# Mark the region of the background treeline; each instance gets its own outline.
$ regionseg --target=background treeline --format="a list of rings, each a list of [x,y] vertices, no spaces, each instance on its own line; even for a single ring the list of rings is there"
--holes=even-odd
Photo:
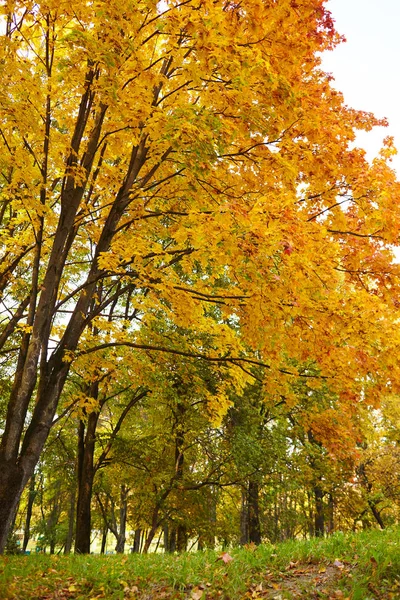
[[[344,403],[318,375],[311,363],[303,366],[304,376],[293,384],[293,397],[271,398],[257,371],[253,370],[254,385],[248,385],[243,394],[231,397],[232,405],[222,422],[213,424],[210,412],[210,399],[217,374],[208,364],[168,356],[147,361],[147,385],[134,390],[123,384],[124,369],[112,383],[106,368],[83,394],[82,387],[88,384],[77,372],[64,400],[65,410],[57,416],[41,460],[21,500],[8,547],[10,551],[37,547],[51,552],[130,551],[179,551],[327,535],[334,531],[386,526],[398,522],[400,514],[400,465],[399,432],[400,411],[397,398],[387,397],[379,411],[364,407],[362,398],[354,399],[354,412],[344,411]]]

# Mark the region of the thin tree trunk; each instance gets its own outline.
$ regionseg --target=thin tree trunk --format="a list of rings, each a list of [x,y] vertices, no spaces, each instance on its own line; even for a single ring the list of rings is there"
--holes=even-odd
[[[333,494],[330,493],[328,497],[328,533],[331,534],[334,532],[335,523],[334,522],[335,504]]]
[[[375,519],[379,525],[382,530],[385,529],[385,525],[381,516],[374,502],[370,500],[368,500],[368,504]]]
[[[240,526],[240,545],[246,545],[249,541],[249,536],[248,529],[249,531],[248,522],[248,516],[249,516],[247,500],[248,500],[247,493],[246,489],[242,489],[241,498]]]
[[[74,482],[71,492],[70,497],[70,504],[68,514],[68,530],[65,543],[64,554],[69,554],[71,551],[73,538],[75,519],[75,513],[76,491],[76,483]]]
[[[117,553],[124,553],[124,550],[126,538],[126,531],[127,509],[128,489],[126,485],[122,483],[120,493],[120,504],[119,517],[120,515],[119,524],[119,530],[118,534],[116,547],[115,549]]]
[[[146,538],[143,549],[143,554],[147,554],[149,550],[158,528],[158,522],[155,522],[154,517],[152,527],[148,530]]]
[[[324,494],[321,487],[318,485],[314,485],[315,510],[315,537],[323,537],[325,532],[325,524],[324,507],[323,498]]]
[[[257,482],[250,480],[248,487],[248,517],[249,537],[249,541],[257,545],[261,544],[261,531],[259,513],[259,486]]]
[[[53,500],[53,506],[51,510],[50,514],[47,520],[46,527],[49,537],[50,554],[54,554],[57,540],[56,537],[56,527],[61,511],[61,486],[58,480],[57,485],[58,487]]]
[[[108,531],[108,527],[106,523],[105,522],[103,528],[102,533],[102,537],[100,554],[104,555],[106,550],[107,537]]]
[[[36,496],[35,483],[35,475],[31,476],[29,492],[26,518],[24,532],[23,546],[22,549],[25,553],[30,537],[30,526],[34,501]]]

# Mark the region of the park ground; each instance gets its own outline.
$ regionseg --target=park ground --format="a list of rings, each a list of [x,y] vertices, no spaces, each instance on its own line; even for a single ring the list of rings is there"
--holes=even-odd
[[[229,600],[262,599],[282,600],[302,598],[307,599],[391,600],[400,598],[400,528],[390,528],[384,531],[367,531],[350,535],[337,533],[329,538],[287,542],[275,545],[267,544],[257,547],[251,544],[243,548],[170,555],[159,554],[98,556],[94,555],[54,555],[4,556],[0,558],[0,599],[5,600],[92,600],[96,599],[115,600]]]

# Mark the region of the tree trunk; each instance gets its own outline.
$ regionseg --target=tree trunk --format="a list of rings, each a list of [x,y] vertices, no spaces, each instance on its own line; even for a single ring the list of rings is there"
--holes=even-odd
[[[33,504],[36,496],[35,483],[35,474],[31,478],[30,483],[27,508],[25,525],[24,532],[23,546],[22,549],[25,553],[30,537],[30,525],[31,521]]]
[[[108,531],[108,527],[106,523],[104,523],[102,534],[102,537],[100,554],[104,555],[106,550],[107,537]]]
[[[385,529],[385,525],[381,516],[374,502],[370,500],[368,500],[368,504],[375,519],[379,525],[382,530]]]
[[[248,521],[249,537],[249,541],[257,545],[261,544],[261,533],[259,513],[259,485],[257,482],[250,480],[248,487]]]
[[[241,501],[240,524],[240,545],[246,545],[249,541],[249,537],[248,516],[249,516],[247,500],[248,500],[246,490],[242,488]]]
[[[135,553],[139,553],[140,551],[141,531],[141,529],[136,529],[134,535],[133,552]]]
[[[325,532],[324,504],[323,501],[324,494],[321,487],[318,485],[314,485],[315,510],[315,537],[323,537]]]
[[[8,469],[0,469],[0,553],[4,552],[7,542],[8,535],[11,530],[22,492],[29,478],[29,473],[24,472],[20,466],[8,465]]]
[[[120,493],[120,508],[119,513],[120,517],[119,521],[119,530],[117,538],[117,543],[115,549],[117,553],[124,553],[124,550],[126,538],[126,531],[127,509],[128,489],[126,485],[122,483]]]
[[[211,549],[215,549],[215,535],[217,516],[217,489],[212,485],[209,491],[208,502],[208,509],[209,517],[208,519],[209,527],[205,534],[201,536],[201,539],[199,539],[200,546],[202,545],[207,548]]]
[[[333,495],[330,493],[328,497],[328,533],[331,534],[334,532],[335,523],[334,522],[334,512],[335,504]]]
[[[147,533],[146,539],[144,544],[143,551],[144,554],[147,554],[149,550],[158,528],[158,523],[154,523],[154,520],[151,528]]]
[[[75,553],[87,554],[90,553],[91,523],[91,506],[93,482],[95,472],[94,466],[95,435],[98,418],[98,412],[93,412],[89,415],[85,432],[85,425],[82,420],[79,425],[78,442],[78,496],[76,516]]]
[[[169,553],[173,553],[176,549],[176,541],[177,543],[176,536],[177,532],[175,527],[173,527],[169,524],[167,523],[164,527],[164,546],[165,552]]]
[[[56,527],[60,516],[62,503],[61,498],[61,483],[57,480],[57,490],[54,496],[53,501],[53,505],[46,523],[46,529],[48,533],[48,537],[50,549],[50,554],[54,554],[57,540],[56,531]]]
[[[176,545],[177,543],[177,550],[178,552],[182,552],[186,551],[187,547],[187,539],[188,539],[186,526],[183,524],[179,524],[177,528],[177,534],[176,538],[177,540]]]
[[[65,543],[64,554],[69,554],[71,551],[73,538],[74,528],[74,524],[76,495],[75,482],[70,495],[70,504],[68,514],[68,529]]]

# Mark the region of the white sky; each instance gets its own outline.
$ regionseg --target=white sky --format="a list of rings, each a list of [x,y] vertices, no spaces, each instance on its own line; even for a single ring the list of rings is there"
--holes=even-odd
[[[369,133],[361,133],[358,139],[358,144],[367,150],[369,159],[374,157],[380,149],[382,139],[388,135],[394,136],[396,147],[400,149],[400,0],[328,0],[326,6],[331,12],[336,24],[336,28],[339,33],[345,35],[347,42],[340,45],[332,52],[324,53],[322,65],[325,71],[332,73],[335,79],[334,86],[343,93],[346,103],[353,108],[372,112],[378,117],[386,117],[389,122],[389,128],[381,128]],[[400,176],[400,154],[393,159],[393,165]]]

